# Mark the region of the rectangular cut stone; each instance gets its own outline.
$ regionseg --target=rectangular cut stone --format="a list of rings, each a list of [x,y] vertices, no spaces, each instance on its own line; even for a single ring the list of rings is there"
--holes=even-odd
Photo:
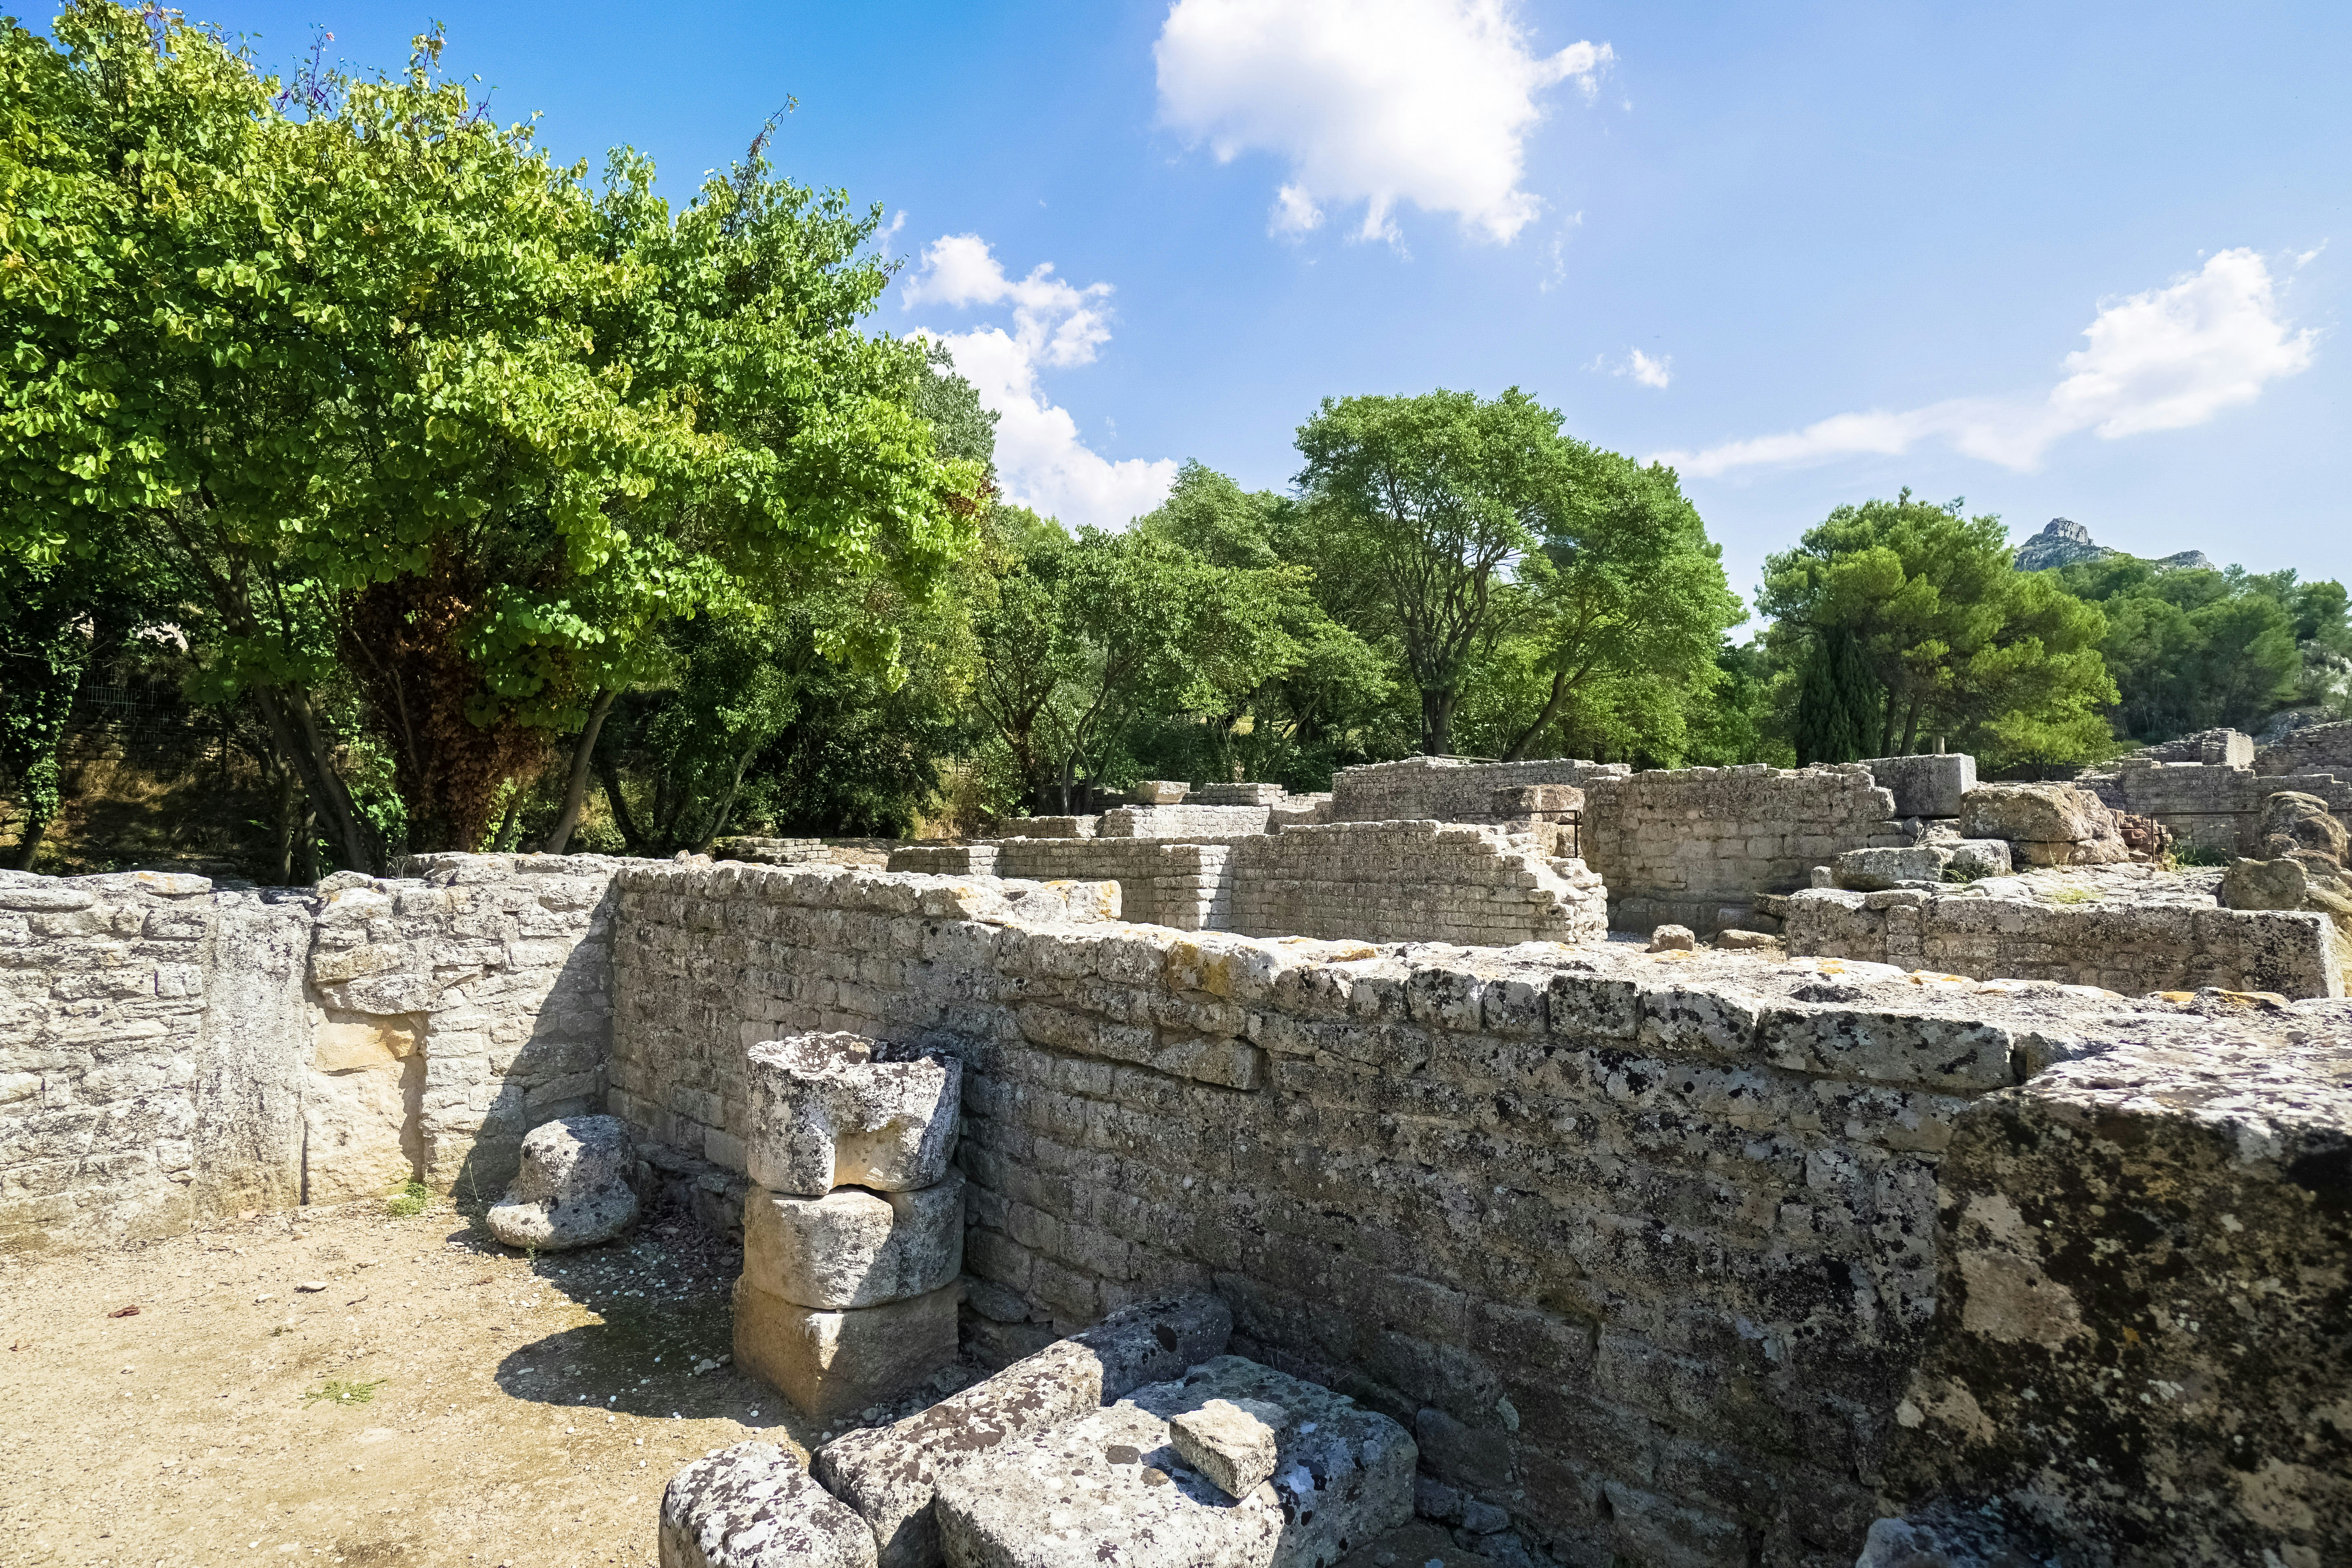
[[[1181,1458],[1230,1496],[1242,1499],[1273,1475],[1276,1462],[1276,1434],[1289,1421],[1286,1410],[1260,1401],[1212,1399],[1198,1409],[1179,1412],[1170,1419],[1171,1440]]]
[[[916,1191],[877,1194],[859,1187],[841,1187],[819,1199],[754,1189],[747,1198],[744,1215],[744,1275],[756,1288],[803,1307],[834,1310],[871,1307],[924,1294],[953,1282],[961,1269],[964,1227],[964,1179],[951,1170],[946,1182]]]
[[[1332,1392],[1229,1355],[1195,1368],[1183,1381],[1147,1385],[1112,1406],[1038,1435],[1007,1442],[940,1479],[936,1502],[945,1555],[961,1568],[1312,1568],[1335,1562],[1355,1545],[1403,1524],[1412,1516],[1417,1446],[1399,1425]],[[1278,1405],[1293,1417],[1280,1438],[1272,1477],[1236,1500],[1183,1461],[1171,1438],[1171,1419],[1216,1400],[1254,1399]]]
[[[745,1079],[751,1108],[745,1150],[747,1171],[757,1184],[780,1193],[820,1197],[840,1184],[893,1192],[931,1186],[943,1180],[953,1147],[962,1066],[953,1056],[914,1056],[853,1033],[808,1034],[754,1045],[749,1053]]]
[[[1893,793],[1896,817],[1957,817],[1960,813],[1960,797],[1978,784],[1975,757],[1964,752],[1869,759],[1864,762],[1876,784]]]
[[[827,1493],[792,1457],[772,1444],[742,1443],[688,1465],[672,1479],[663,1494],[658,1525],[660,1568],[876,1568],[873,1536],[855,1512]]]
[[[1102,1363],[1093,1352],[1065,1340],[1037,1352],[984,1381],[890,1426],[853,1431],[817,1452],[813,1462],[815,1475],[865,1520],[877,1543],[879,1568],[934,1568],[942,1560],[932,1503],[937,1478],[1000,1445],[1096,1410],[1103,1401]]]
[[[919,1384],[956,1358],[959,1289],[953,1283],[920,1296],[884,1305],[845,1310],[815,1310],[793,1303],[739,1279],[734,1294],[734,1349],[737,1366],[773,1385],[813,1419],[828,1420],[857,1410]]]

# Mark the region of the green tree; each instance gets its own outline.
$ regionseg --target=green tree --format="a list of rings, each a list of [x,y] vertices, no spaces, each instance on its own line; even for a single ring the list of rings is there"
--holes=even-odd
[[[1872,755],[1898,754],[1940,736],[1969,746],[1994,763],[2076,761],[2102,754],[2111,744],[2101,711],[2116,698],[2098,649],[2106,626],[2098,610],[2066,593],[2049,574],[2017,572],[1998,517],[1964,517],[1959,500],[1942,507],[1912,500],[1906,489],[1896,499],[1841,507],[1802,536],[1795,549],[1769,556],[1758,608],[1774,621],[1767,638],[1778,669],[1781,713],[1791,718],[1811,649],[1833,627],[1850,633],[1880,692]]]
[[[1791,735],[1797,764],[1853,762],[1869,756],[1885,705],[1884,691],[1864,658],[1858,638],[1849,626],[1832,625],[1823,627],[1807,647],[1796,700]]]
[[[1563,437],[1557,437],[1561,479],[1540,508],[1539,546],[1523,558],[1517,576],[1526,599],[1517,634],[1534,644],[1536,669],[1548,678],[1541,703],[1500,752],[1507,762],[1523,759],[1536,742],[1560,722],[1579,698],[1605,683],[1626,683],[1618,699],[1713,692],[1716,661],[1725,631],[1744,618],[1744,606],[1727,585],[1718,546],[1710,542],[1696,509],[1680,492],[1675,472],[1659,465],[1644,466]]]
[[[55,26],[61,49],[12,24],[0,39],[12,97],[0,180],[42,195],[42,220],[1,236],[0,274],[30,279],[0,298],[15,353],[0,384],[0,469],[10,531],[41,552],[84,551],[96,522],[134,525],[219,622],[222,678],[252,692],[349,864],[380,865],[383,850],[347,790],[317,694],[339,660],[349,668],[395,767],[415,844],[471,847],[508,779],[639,674],[664,624],[740,601],[739,579],[786,560],[847,575],[879,563],[912,582],[937,572],[969,539],[980,468],[942,462],[915,406],[921,350],[856,332],[887,275],[862,248],[877,218],[769,176],[758,152],[673,216],[643,159],[618,153],[603,195],[533,147],[528,126],[498,127],[438,72],[437,34],[395,79],[314,78],[289,95],[213,33],[98,0],[79,0]]]
[[[1510,564],[1534,548],[1566,507],[1576,455],[1559,434],[1559,417],[1514,387],[1491,401],[1444,390],[1412,397],[1372,396],[1328,399],[1297,435],[1306,464],[1298,479],[1320,548],[1343,562],[1395,637],[1408,678],[1421,697],[1421,749],[1439,755],[1451,751],[1453,715],[1498,607],[1497,590],[1508,584]],[[1341,616],[1360,634],[1368,624]]]

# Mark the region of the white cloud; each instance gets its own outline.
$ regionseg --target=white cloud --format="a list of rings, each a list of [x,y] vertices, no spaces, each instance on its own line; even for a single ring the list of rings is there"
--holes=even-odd
[[[1091,363],[1108,336],[1107,283],[1077,288],[1052,275],[1051,264],[1041,264],[1020,280],[1008,278],[985,242],[975,235],[946,236],[924,248],[920,268],[903,286],[904,305],[933,304],[950,309],[1011,304],[1013,328],[984,324],[961,332],[925,331],[950,350],[958,372],[972,384],[983,405],[996,413],[996,465],[1006,499],[1070,524],[1118,528],[1158,505],[1173,483],[1178,466],[1173,459],[1110,461],[1084,445],[1070,412],[1050,402],[1039,380],[1040,366],[1065,367]]]
[[[1629,359],[1616,373],[1630,375],[1639,384],[1661,390],[1666,389],[1671,380],[1671,355],[1654,358],[1638,348],[1630,350]]]
[[[2105,439],[2200,425],[2227,407],[2253,401],[2269,382],[2306,370],[2314,358],[2317,334],[2309,329],[2294,332],[2282,312],[2267,264],[2251,248],[2221,252],[2168,286],[2105,303],[2084,333],[2088,345],[2065,356],[2063,378],[2043,397],[1977,397],[1948,400],[1915,410],[1848,413],[1790,432],[1658,456],[1690,475],[1709,476],[1743,467],[1797,463],[1852,455],[1899,455],[1923,440],[1939,439],[1966,455],[2021,470],[2037,468],[2055,441],[2087,429]]]
[[[1162,118],[1173,128],[1208,142],[1220,163],[1254,149],[1276,153],[1290,164],[1271,216],[1270,231],[1293,238],[1320,225],[1324,207],[1366,204],[1357,238],[1400,240],[1392,212],[1401,202],[1457,216],[1471,233],[1507,243],[1538,215],[1541,199],[1520,189],[1524,138],[1544,114],[1537,95],[1563,81],[1575,81],[1589,102],[1614,56],[1608,45],[1578,42],[1548,56],[1534,56],[1515,0],[1175,0],[1155,47]]]

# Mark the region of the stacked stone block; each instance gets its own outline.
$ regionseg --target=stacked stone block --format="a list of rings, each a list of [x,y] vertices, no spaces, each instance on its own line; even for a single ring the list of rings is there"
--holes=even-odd
[[[1675,770],[1601,776],[1586,781],[1581,837],[1583,858],[1608,885],[1612,929],[1646,932],[1661,924],[1680,924],[1701,935],[1754,922],[1756,894],[1787,892],[1809,885],[1811,870],[1851,848],[1906,846],[1911,838],[1895,818],[1894,794],[1876,784],[1867,765],[1852,763],[1787,771],[1764,765]]]
[[[1330,821],[1342,822],[1430,819],[1449,822],[1488,822],[1495,793],[1500,789],[1541,784],[1583,785],[1595,777],[1623,777],[1632,772],[1625,764],[1602,764],[1588,761],[1556,759],[1507,763],[1476,764],[1457,758],[1423,757],[1343,768],[1335,775]]]
[[[2352,814],[2352,765],[2337,773],[2263,773],[2247,766],[2153,762],[2138,757],[2125,760],[2114,778],[2124,810],[2152,818],[2170,829],[2179,843],[2225,855],[2250,854],[2259,847],[2263,804],[2272,794],[2286,790],[2319,796],[2338,815]]]
[[[2210,730],[2146,746],[2137,752],[2132,760],[2172,763],[2186,763],[2229,767],[2242,767],[2253,765],[2257,752],[2252,737],[2231,728]]]
[[[950,1168],[962,1068],[958,1058],[898,1050],[860,1035],[806,1034],[752,1047],[746,1069],[751,1132],[745,1152],[752,1185],[744,1213],[744,1267],[734,1295],[736,1363],[779,1388],[810,1416],[829,1421],[918,1384],[955,1358],[964,1213],[964,1178]]]
[[[1097,837],[1106,839],[1220,839],[1267,832],[1270,807],[1255,804],[1189,804],[1117,807],[1101,815]]]
[[[2327,771],[2352,776],[2352,721],[2297,729],[2277,743],[2261,750],[2252,761],[2256,773],[2265,775],[2284,775]]]
[[[1549,859],[1529,841],[1515,840],[1496,827],[1420,821],[1337,824],[1288,829],[1280,835],[1234,845],[1232,929],[1257,936],[1296,935],[1375,942],[1423,941],[1496,947],[1532,941],[1580,943],[1606,940],[1606,890],[1580,859]]]

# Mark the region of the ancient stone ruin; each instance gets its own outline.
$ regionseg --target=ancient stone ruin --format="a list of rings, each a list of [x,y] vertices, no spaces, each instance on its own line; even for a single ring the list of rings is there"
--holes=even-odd
[[[1967,758],[1906,758],[1798,771],[1413,763],[1342,773],[1328,800],[1163,784],[1066,833],[902,849],[887,872],[813,859],[636,861],[586,856],[420,856],[398,877],[260,894],[155,873],[0,881],[0,1238],[16,1249],[170,1234],[219,1215],[377,1193],[405,1178],[505,1197],[513,1236],[586,1240],[635,1201],[677,1203],[744,1246],[734,1332],[740,1364],[844,1426],[810,1454],[751,1443],[687,1467],[662,1498],[667,1563],[1365,1563],[1432,1533],[1495,1564],[2280,1563],[2352,1562],[2345,1259],[2352,1244],[2352,1004],[2344,1000],[2346,802],[2336,773],[2256,772],[2222,740],[2210,760],[2147,760],[2060,785],[1984,784]],[[989,1375],[898,1420],[852,1425],[955,1355]],[[2177,864],[2130,823],[2229,847]]]

